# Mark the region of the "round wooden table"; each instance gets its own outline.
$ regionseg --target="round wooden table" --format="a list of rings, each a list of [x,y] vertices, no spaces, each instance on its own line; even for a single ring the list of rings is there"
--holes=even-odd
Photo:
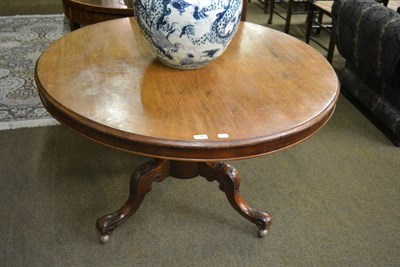
[[[133,6],[133,0],[62,0],[64,11],[65,16],[69,19],[71,31],[80,28],[81,24],[83,26],[92,24],[108,20],[116,19],[126,17],[130,17],[134,15]]]
[[[54,43],[42,54],[37,63],[35,77],[40,96],[45,107],[60,122],[90,139],[112,147],[133,153],[155,158],[136,169],[131,178],[131,190],[127,201],[119,210],[97,220],[97,227],[104,243],[112,231],[124,222],[135,212],[154,181],[161,181],[169,176],[185,179],[201,176],[210,181],[217,180],[232,206],[244,217],[258,226],[260,238],[265,235],[271,223],[271,216],[267,213],[258,211],[248,206],[239,194],[239,173],[231,166],[221,160],[243,159],[260,156],[290,147],[308,138],[320,129],[332,115],[339,93],[339,84],[335,72],[321,54],[303,42],[283,33],[258,25],[242,22],[237,34],[224,54],[206,67],[193,70],[179,70],[164,66],[148,51],[134,19],[125,18],[101,23],[82,28],[63,37]]]

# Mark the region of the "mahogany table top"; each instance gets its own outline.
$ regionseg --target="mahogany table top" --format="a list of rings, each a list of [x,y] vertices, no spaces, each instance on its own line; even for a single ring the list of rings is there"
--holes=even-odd
[[[323,56],[305,43],[281,32],[250,23],[242,22],[237,34],[224,54],[206,67],[193,70],[179,70],[164,66],[148,51],[134,18],[124,18],[87,26],[71,33],[54,42],[41,56],[36,67],[35,78],[43,104],[54,117],[74,130],[91,139],[110,146],[135,153],[158,158],[198,161],[248,158],[273,152],[293,145],[309,137],[324,125],[332,114],[339,94],[339,83],[335,72]]]

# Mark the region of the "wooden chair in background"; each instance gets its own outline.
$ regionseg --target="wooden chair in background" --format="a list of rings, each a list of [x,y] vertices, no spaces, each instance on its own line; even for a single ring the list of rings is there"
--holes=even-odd
[[[287,4],[286,16],[284,16],[275,10],[275,0],[263,0],[265,1],[269,1],[270,11],[269,10],[270,16],[268,22],[268,24],[272,24],[273,16],[275,14],[285,20],[285,27],[284,31],[285,33],[289,33],[290,28],[291,18],[292,15],[301,14],[307,14],[309,9],[310,0],[282,0],[280,1]],[[302,4],[303,6],[303,10],[301,11],[298,10]]]
[[[331,23],[325,25],[322,21],[324,14],[331,18],[332,16],[332,6],[334,1],[314,1],[310,3],[310,9],[307,16],[306,37],[306,44],[312,41],[322,48],[327,51],[327,59],[331,64],[332,62],[335,46],[335,41]],[[316,28],[318,34],[321,29],[328,32],[330,35],[330,39],[328,47],[319,42],[318,40],[311,36],[312,28]]]
[[[333,31],[331,23],[327,24],[322,23],[322,16],[326,15],[331,18],[332,16],[332,6],[334,1],[319,0],[311,2],[309,7],[310,9],[307,18],[306,39],[306,43],[312,41],[322,48],[327,51],[327,60],[332,63],[335,47],[335,40]],[[313,28],[317,29],[317,34],[321,30],[327,31],[330,35],[329,45],[326,47],[311,35]],[[391,0],[391,4],[389,4],[389,0],[375,0],[375,1],[384,5],[394,10],[400,5],[400,1]]]

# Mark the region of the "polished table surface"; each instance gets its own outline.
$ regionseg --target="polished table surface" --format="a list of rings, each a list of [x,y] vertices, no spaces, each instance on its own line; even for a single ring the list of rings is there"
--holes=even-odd
[[[40,57],[36,67],[35,78],[43,104],[54,117],[77,132],[93,140],[112,147],[158,159],[159,166],[163,165],[162,175],[187,178],[199,175],[224,183],[228,180],[237,181],[232,166],[215,164],[221,160],[249,158],[274,152],[291,146],[308,138],[323,126],[332,115],[339,93],[339,83],[334,70],[321,54],[303,42],[283,33],[258,25],[242,22],[237,34],[224,54],[206,67],[192,70],[179,70],[164,66],[150,53],[139,33],[138,27],[134,19],[125,18],[87,26],[69,34],[54,42]],[[232,192],[225,192],[232,205],[244,216],[265,230],[270,223],[270,215],[260,215],[263,219],[253,217],[237,198],[238,184],[233,183]],[[216,169],[224,167],[224,176],[210,175],[200,164],[211,160],[205,168]],[[115,227],[98,226],[101,234],[109,234]],[[199,169],[190,174],[177,170]],[[127,218],[125,205],[120,211]]]

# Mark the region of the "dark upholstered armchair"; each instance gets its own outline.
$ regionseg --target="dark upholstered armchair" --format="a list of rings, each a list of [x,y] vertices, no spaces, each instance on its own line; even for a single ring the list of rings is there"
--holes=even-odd
[[[400,146],[400,26],[400,14],[373,0],[335,0],[332,10],[333,27],[338,50],[346,60],[346,65],[340,76],[342,92],[356,103],[361,105],[392,141],[395,145]]]

